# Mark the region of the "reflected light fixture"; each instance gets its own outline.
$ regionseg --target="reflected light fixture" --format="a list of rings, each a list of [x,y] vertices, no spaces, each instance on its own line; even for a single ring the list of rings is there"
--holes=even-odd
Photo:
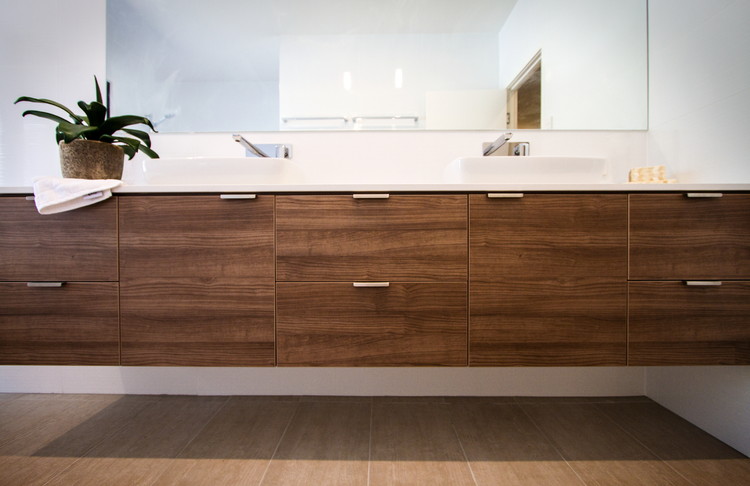
[[[396,68],[394,72],[394,88],[399,89],[403,87],[403,72],[402,68]]]

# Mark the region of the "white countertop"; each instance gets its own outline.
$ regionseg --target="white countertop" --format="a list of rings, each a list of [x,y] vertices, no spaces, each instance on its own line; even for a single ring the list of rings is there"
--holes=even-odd
[[[235,185],[227,184],[163,185],[122,185],[112,191],[118,194],[168,193],[328,193],[335,192],[342,193],[365,192],[568,192],[670,192],[703,191],[728,192],[735,191],[750,191],[750,184],[707,183],[647,184],[624,183],[602,184],[501,184],[435,183],[383,183],[379,184],[357,183],[310,183],[308,184],[275,184],[259,185],[247,184]],[[31,186],[0,187],[0,194],[10,195],[15,194],[32,194],[33,190]]]

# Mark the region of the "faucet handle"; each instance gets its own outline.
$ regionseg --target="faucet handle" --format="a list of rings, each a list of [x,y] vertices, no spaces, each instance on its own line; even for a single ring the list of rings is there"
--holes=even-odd
[[[509,149],[510,155],[517,156],[530,156],[530,142],[511,142],[509,145]]]

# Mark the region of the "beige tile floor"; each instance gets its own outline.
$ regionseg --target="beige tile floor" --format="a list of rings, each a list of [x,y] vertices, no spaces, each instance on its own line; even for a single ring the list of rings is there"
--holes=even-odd
[[[0,485],[421,485],[718,485],[725,486],[750,485],[750,459],[645,397],[596,398],[452,397],[229,397],[0,394]]]

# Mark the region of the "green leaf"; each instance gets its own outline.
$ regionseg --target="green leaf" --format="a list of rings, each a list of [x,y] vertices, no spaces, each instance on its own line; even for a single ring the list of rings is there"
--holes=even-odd
[[[92,102],[91,105],[79,100],[78,105],[84,112],[87,116],[88,124],[92,126],[99,126],[103,124],[106,119],[107,111],[106,106],[99,102]]]
[[[103,104],[103,100],[101,90],[96,76],[94,76],[95,81],[96,93],[96,101],[101,104]],[[105,109],[106,111],[106,106]]]
[[[141,142],[137,139],[126,137],[121,136],[117,136],[103,135],[100,140],[105,142],[112,143],[121,147],[122,147],[130,159],[137,153]]]
[[[134,115],[124,115],[107,119],[99,128],[102,134],[106,134],[111,135],[127,126],[133,125],[144,124],[148,126],[155,131],[153,126],[148,118]]]
[[[30,102],[48,104],[56,107],[61,109],[67,113],[73,119],[78,123],[82,123],[83,119],[78,115],[77,115],[71,110],[65,106],[59,103],[52,100],[22,96],[17,99],[14,104],[21,102]]]
[[[159,158],[159,155],[154,151],[150,148],[142,144],[139,146],[139,150],[151,158]]]
[[[122,131],[139,138],[144,142],[147,147],[151,147],[151,141],[150,137],[148,133],[140,130],[133,129],[123,128]]]
[[[89,135],[96,131],[96,128],[84,125],[74,124],[67,122],[63,122],[58,125],[57,131],[63,134],[64,140],[67,143],[78,138],[98,140],[98,138],[90,138]]]
[[[121,147],[126,155],[128,156],[128,160],[132,159],[135,155],[137,152],[137,150],[133,148],[133,147],[126,144],[116,144],[116,145]]]
[[[28,110],[23,112],[22,116],[31,115],[47,119],[54,121],[58,123],[69,123],[68,121],[61,117],[50,113],[33,110]]]

